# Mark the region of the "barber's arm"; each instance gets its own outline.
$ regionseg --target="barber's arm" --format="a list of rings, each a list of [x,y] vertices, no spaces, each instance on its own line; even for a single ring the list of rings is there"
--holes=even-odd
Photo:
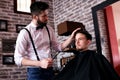
[[[45,68],[45,69],[49,67],[52,67],[53,61],[51,58],[44,59],[39,61],[26,59],[27,58],[23,58],[22,61],[22,65],[27,66],[33,66],[38,67]]]

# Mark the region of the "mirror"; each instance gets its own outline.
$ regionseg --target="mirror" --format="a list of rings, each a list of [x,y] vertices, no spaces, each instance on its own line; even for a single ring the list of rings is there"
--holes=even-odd
[[[109,58],[111,62],[112,62],[115,69],[120,76],[120,38],[119,34],[120,30],[120,9],[118,8],[120,5],[120,1],[118,0],[108,0],[92,8],[93,19],[95,32],[96,40],[97,52],[101,54],[103,54],[107,57],[108,55],[112,57],[110,58]]]

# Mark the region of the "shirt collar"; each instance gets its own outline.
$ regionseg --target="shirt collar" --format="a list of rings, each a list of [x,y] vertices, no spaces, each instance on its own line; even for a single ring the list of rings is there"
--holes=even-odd
[[[36,25],[32,22],[30,23],[33,28],[36,28],[38,26]]]

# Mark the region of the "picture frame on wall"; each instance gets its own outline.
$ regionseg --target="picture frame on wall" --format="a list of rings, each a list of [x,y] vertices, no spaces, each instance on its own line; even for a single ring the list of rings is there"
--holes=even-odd
[[[14,65],[15,64],[14,60],[14,56],[12,55],[3,55],[2,58],[2,64],[5,65]]]
[[[7,31],[7,20],[0,20],[0,31]]]
[[[16,43],[16,39],[2,39],[2,53],[14,53]]]
[[[21,29],[22,29],[27,26],[25,25],[21,25],[17,24],[16,27],[16,32],[19,33]]]
[[[14,11],[17,13],[30,14],[30,7],[31,3],[35,2],[35,0],[23,0],[25,1],[21,0],[14,0]]]

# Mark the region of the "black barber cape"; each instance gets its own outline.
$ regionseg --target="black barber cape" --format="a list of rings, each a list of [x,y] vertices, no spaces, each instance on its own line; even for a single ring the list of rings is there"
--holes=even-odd
[[[76,55],[74,59],[72,59],[69,63],[68,61],[68,65],[67,63],[64,69],[63,67],[63,70],[54,77],[54,80],[120,80],[120,78],[112,66],[104,56],[95,52],[96,51],[88,50],[86,51],[80,52],[76,51],[75,54]]]

